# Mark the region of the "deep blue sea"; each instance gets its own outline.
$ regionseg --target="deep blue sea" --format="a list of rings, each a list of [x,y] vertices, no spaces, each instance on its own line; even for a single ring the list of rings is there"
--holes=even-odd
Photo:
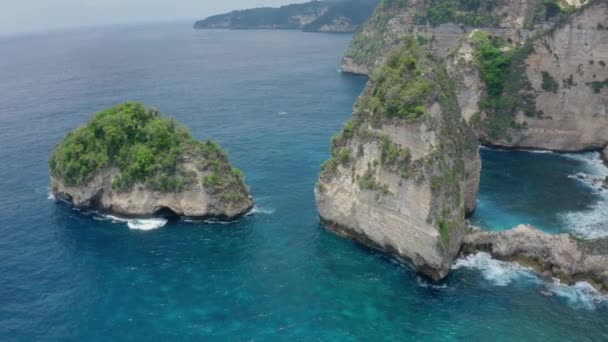
[[[569,287],[541,280],[518,265],[498,262],[483,255],[457,261],[447,281],[437,284],[428,282],[395,261],[326,232],[320,225],[312,193],[320,165],[328,156],[329,140],[347,118],[367,79],[338,73],[341,56],[350,42],[351,36],[279,31],[192,31],[189,23],[98,28],[0,38],[0,286],[0,341],[172,341],[317,341],[421,341],[599,341],[608,339],[608,306],[583,284]],[[214,137],[230,152],[232,164],[244,170],[256,202],[255,213],[233,224],[176,222],[154,230],[130,229],[126,223],[83,214],[50,200],[47,158],[54,145],[70,130],[85,122],[92,113],[126,100],[140,101],[180,120],[199,138]],[[506,229],[520,223],[531,223],[550,232],[572,231],[583,237],[608,235],[605,195],[574,176],[580,172],[600,177],[607,173],[594,154],[572,155],[482,150],[484,166],[478,209],[471,222],[485,229]]]

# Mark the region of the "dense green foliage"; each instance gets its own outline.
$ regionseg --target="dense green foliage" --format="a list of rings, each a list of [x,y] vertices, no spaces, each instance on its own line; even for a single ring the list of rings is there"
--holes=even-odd
[[[424,64],[428,62],[427,53],[418,46],[413,38],[409,37],[403,46],[392,53],[385,64],[377,68],[371,76],[371,85],[370,97],[362,104],[375,119],[380,119],[386,117],[396,117],[404,119],[409,122],[415,122],[425,115],[425,107],[428,101],[428,95],[433,91],[433,84],[429,79]]]
[[[183,168],[179,162],[187,155],[202,156],[212,170],[220,172],[228,166],[227,157],[217,143],[210,141],[200,142],[194,139],[188,131],[171,119],[161,118],[159,111],[146,109],[142,104],[129,102],[102,111],[93,116],[87,124],[76,129],[68,134],[52,153],[49,162],[52,176],[61,178],[67,185],[78,186],[91,180],[99,170],[108,167],[115,167],[121,172],[114,180],[113,187],[120,191],[127,191],[136,183],[141,182],[158,191],[169,192],[178,192],[184,190],[195,181],[195,173]]]
[[[417,23],[422,24],[428,23],[433,26],[452,22],[474,27],[479,27],[483,26],[488,27],[494,26],[498,23],[500,18],[492,11],[499,0],[430,0],[424,11],[416,13],[415,19]]]
[[[473,119],[472,124],[483,130],[493,139],[508,138],[507,130],[523,128],[515,120],[515,115],[520,109],[527,116],[534,117],[542,114],[537,111],[533,92],[525,70],[525,58],[534,50],[530,41],[521,47],[517,47],[499,38],[493,37],[485,31],[477,31],[472,38],[475,49],[475,55],[480,71],[480,75],[486,86],[486,97],[481,101],[480,106],[488,115],[487,119],[483,123]]]
[[[335,19],[346,18],[353,26],[360,26],[370,16],[380,0],[345,0],[336,2],[332,1],[312,1],[305,3],[288,5],[277,8],[257,8],[230,12],[230,13],[213,16],[197,22],[194,27],[198,29],[213,28],[250,29],[263,28],[290,29],[302,29],[306,31],[317,31],[324,25],[332,23]],[[315,18],[310,23],[303,25],[297,17],[308,17]]]

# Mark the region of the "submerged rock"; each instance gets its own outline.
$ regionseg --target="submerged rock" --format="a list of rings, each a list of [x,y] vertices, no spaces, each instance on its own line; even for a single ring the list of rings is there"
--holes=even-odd
[[[87,124],[69,133],[54,150],[49,160],[51,175],[51,186],[54,196],[77,207],[130,217],[169,216],[181,216],[205,218],[210,217],[229,220],[243,215],[252,208],[252,201],[240,171],[231,167],[226,154],[217,143],[210,141],[201,142],[194,139],[186,129],[178,125],[173,119],[163,119],[157,111],[149,109],[138,103],[125,103],[96,114]]]
[[[473,254],[479,252],[487,252],[497,259],[507,261],[513,261],[533,268],[543,275],[560,279],[563,283],[572,284],[581,281],[586,281],[602,292],[608,292],[608,243],[607,239],[591,240],[580,240],[568,234],[551,235],[538,230],[528,225],[521,225],[513,229],[502,232],[493,232],[473,231],[464,238],[463,254]]]
[[[459,252],[466,229],[465,214],[474,211],[481,165],[477,143],[470,129],[463,123],[453,90],[444,69],[429,52],[417,45],[414,39],[408,38],[402,48],[397,49],[382,67],[377,69],[355,106],[353,117],[332,140],[332,158],[324,164],[315,193],[320,216],[329,229],[395,256],[413,266],[415,270],[437,280],[446,276],[453,260]]]

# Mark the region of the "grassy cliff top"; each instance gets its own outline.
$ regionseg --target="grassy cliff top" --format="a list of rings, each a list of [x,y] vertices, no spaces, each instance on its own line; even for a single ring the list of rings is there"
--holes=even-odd
[[[118,190],[127,191],[136,183],[142,183],[154,190],[166,192],[179,192],[186,189],[196,181],[194,173],[183,168],[184,158],[189,156],[202,161],[214,172],[232,171],[228,163],[226,153],[213,141],[200,142],[193,138],[189,131],[180,125],[173,119],[163,118],[157,110],[145,108],[141,103],[128,102],[106,109],[92,116],[88,123],[72,131],[56,146],[49,159],[51,175],[63,181],[66,185],[79,186],[87,183],[102,169],[110,167],[116,168],[121,172],[114,180],[113,187]],[[231,174],[240,175],[235,169]]]

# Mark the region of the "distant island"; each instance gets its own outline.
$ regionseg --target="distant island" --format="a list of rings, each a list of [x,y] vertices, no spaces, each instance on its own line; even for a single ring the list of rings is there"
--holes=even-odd
[[[194,139],[187,129],[178,124],[174,119],[163,118],[157,110],[145,108],[141,103],[127,102],[102,111],[93,116],[88,123],[72,131],[56,146],[49,159],[52,192],[56,198],[80,208],[95,210],[127,217],[182,216],[201,218],[234,219],[248,212],[252,207],[252,201],[244,181],[243,173],[229,164],[227,155],[218,144],[210,140],[202,142]]]
[[[349,33],[354,32],[370,17],[380,0],[327,0],[325,1],[313,1],[305,3],[288,5],[278,8],[259,8],[235,11],[225,14],[217,15],[195,22],[194,29],[283,29],[302,30],[308,32]]]

